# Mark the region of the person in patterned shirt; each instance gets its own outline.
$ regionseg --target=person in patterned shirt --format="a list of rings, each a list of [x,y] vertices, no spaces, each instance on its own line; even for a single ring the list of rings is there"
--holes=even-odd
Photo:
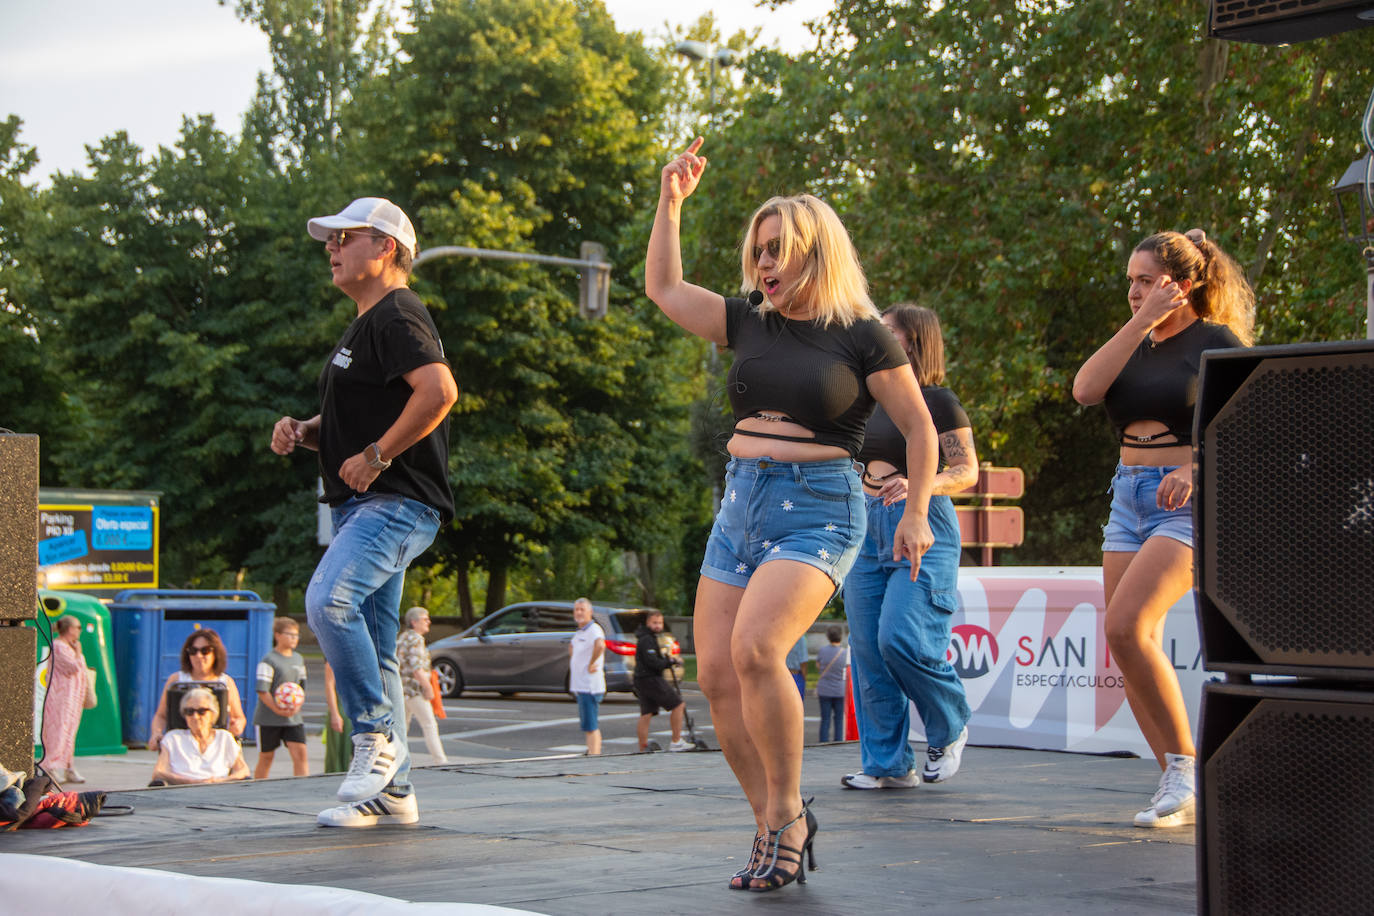
[[[428,752],[438,764],[447,763],[447,758],[440,740],[432,703],[434,690],[430,675],[431,662],[424,638],[431,626],[429,612],[424,607],[414,606],[407,611],[405,617],[406,628],[397,639],[397,655],[405,698],[405,730],[408,731],[411,720],[418,720]]]

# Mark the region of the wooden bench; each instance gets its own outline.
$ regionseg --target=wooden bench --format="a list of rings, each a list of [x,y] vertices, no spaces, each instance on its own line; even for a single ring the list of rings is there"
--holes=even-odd
[[[962,547],[981,547],[981,566],[993,566],[993,549],[1019,546],[1024,540],[1024,517],[1020,506],[996,506],[993,501],[999,499],[1020,499],[1024,494],[1024,474],[1020,468],[993,467],[987,462],[981,466],[977,483],[956,494],[952,494],[960,527]],[[956,501],[964,499],[974,500],[966,505]]]

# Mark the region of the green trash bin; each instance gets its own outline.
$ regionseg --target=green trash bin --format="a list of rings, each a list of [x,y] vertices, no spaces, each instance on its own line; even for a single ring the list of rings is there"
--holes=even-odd
[[[49,639],[40,631],[37,642],[37,669],[35,683],[35,759],[41,759],[41,699],[46,685],[49,667],[50,639],[56,639],[56,622],[61,616],[70,615],[78,619],[82,626],[81,644],[86,666],[95,669],[96,707],[84,711],[76,737],[75,756],[123,754],[127,751],[122,739],[121,719],[111,641],[111,617],[105,606],[96,598],[78,593],[39,589],[39,603],[44,613],[35,621],[25,621],[26,625],[45,628]]]

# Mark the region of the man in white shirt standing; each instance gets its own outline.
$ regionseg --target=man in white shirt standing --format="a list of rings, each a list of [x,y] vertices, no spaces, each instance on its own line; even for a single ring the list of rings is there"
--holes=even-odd
[[[605,636],[601,627],[593,621],[593,609],[589,598],[578,598],[574,604],[573,613],[577,629],[570,644],[570,675],[569,688],[577,701],[580,726],[585,736],[588,756],[600,755],[602,739],[598,719],[598,709],[606,691],[604,668]]]

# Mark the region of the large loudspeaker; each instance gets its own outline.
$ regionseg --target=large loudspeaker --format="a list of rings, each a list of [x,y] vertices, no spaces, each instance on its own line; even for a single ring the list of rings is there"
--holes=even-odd
[[[1202,356],[1194,433],[1198,496],[1194,503],[1196,579],[1203,660],[1208,670],[1374,680],[1374,421],[1374,340],[1210,351]]]
[[[39,437],[32,435],[0,434],[0,621],[28,620],[34,618],[36,611],[39,457]]]
[[[1216,38],[1263,44],[1289,44],[1374,25],[1374,3],[1369,0],[1211,0],[1209,20],[1209,35]]]
[[[2,626],[0,630],[0,765],[11,771],[33,775],[34,730],[33,713],[37,630],[26,626]]]
[[[1374,703],[1374,687],[1357,690],[1208,683],[1204,686],[1197,760],[1198,798],[1198,900],[1200,913],[1245,916],[1369,913],[1374,905]]]

